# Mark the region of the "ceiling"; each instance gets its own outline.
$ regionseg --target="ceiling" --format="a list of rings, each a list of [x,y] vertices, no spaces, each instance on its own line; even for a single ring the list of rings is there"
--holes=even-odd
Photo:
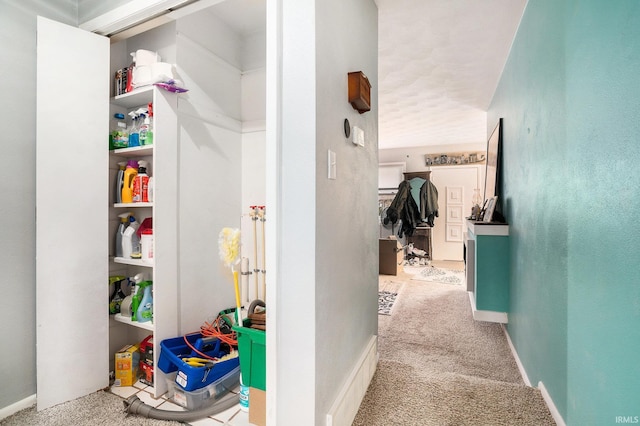
[[[487,135],[486,113],[507,57],[527,0],[375,0],[379,9],[379,58],[378,77],[379,149],[441,145],[485,143]]]
[[[487,133],[486,113],[507,57],[527,0],[375,0],[379,10],[378,44],[379,50],[378,81],[379,149],[486,143]],[[265,0],[235,0],[231,2],[216,0],[199,0],[202,4],[211,3],[216,5],[210,9],[243,36],[258,30],[264,31]]]

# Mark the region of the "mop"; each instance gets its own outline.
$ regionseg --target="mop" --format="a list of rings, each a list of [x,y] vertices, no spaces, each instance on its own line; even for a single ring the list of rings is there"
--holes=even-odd
[[[262,276],[262,300],[266,302],[266,267],[265,232],[266,210],[266,206],[260,206],[258,215],[261,222],[262,237],[261,244],[262,259],[261,263],[262,269],[261,268]]]
[[[258,246],[257,237],[257,232],[258,210],[258,206],[250,206],[251,210],[251,218],[253,222],[254,251],[254,257],[253,255],[254,265],[254,270],[253,268],[255,287],[255,299],[259,298],[259,279],[258,275],[260,271],[258,267],[257,250],[257,244]]]
[[[236,305],[236,323],[238,326],[242,326],[242,322],[241,305],[238,278],[238,271],[235,270],[235,266],[240,260],[240,229],[223,228],[219,235],[219,253],[222,260],[228,267],[230,267],[233,275]]]

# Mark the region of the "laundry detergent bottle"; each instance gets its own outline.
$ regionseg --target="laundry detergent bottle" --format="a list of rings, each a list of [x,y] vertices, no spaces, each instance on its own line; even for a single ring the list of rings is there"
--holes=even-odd
[[[147,161],[141,160],[138,163],[138,172],[134,180],[133,190],[132,194],[133,202],[148,202],[148,183],[149,177],[146,172],[147,166]]]
[[[123,239],[124,233],[129,224],[129,220],[130,212],[126,212],[119,215],[120,221],[115,237],[115,242],[114,253],[115,257],[123,257],[124,253],[123,252]]]
[[[138,162],[135,160],[129,160],[126,167],[124,171],[123,180],[122,197],[122,203],[133,203],[133,187],[135,178],[138,172]]]
[[[124,179],[124,173],[126,168],[127,162],[119,162],[118,164],[119,168],[116,177],[115,192],[114,197],[115,195],[114,202],[117,203],[122,203],[122,191]]]
[[[151,321],[153,316],[153,308],[152,285],[152,281],[144,281],[139,284],[140,288],[142,289],[143,293],[138,309],[136,313],[136,317],[138,322],[144,322]]]

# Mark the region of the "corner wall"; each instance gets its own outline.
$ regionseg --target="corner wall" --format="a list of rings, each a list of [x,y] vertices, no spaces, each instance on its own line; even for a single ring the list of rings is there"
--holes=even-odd
[[[508,331],[529,378],[533,384],[542,381],[567,424],[616,424],[620,418],[638,419],[640,415],[640,364],[636,361],[640,347],[640,290],[638,286],[637,245],[634,239],[640,229],[633,215],[640,206],[637,186],[640,176],[636,162],[640,149],[637,143],[640,87],[637,83],[637,71],[640,67],[640,5],[633,1],[620,2],[529,0],[501,79],[488,113],[488,128],[500,117],[504,117],[504,192],[506,200],[505,214],[511,225],[511,308]]]
[[[338,1],[282,0],[268,5],[268,14],[280,25],[268,27],[267,90],[267,181],[267,203],[276,213],[268,223],[277,245],[268,259],[268,269],[275,272],[274,285],[267,288],[268,299],[277,304],[275,317],[268,318],[267,346],[272,348],[267,355],[267,417],[271,424],[322,425],[335,399],[377,330],[377,107],[377,9],[373,0]],[[359,70],[365,72],[372,85],[372,111],[359,115],[347,102],[347,73]],[[344,118],[365,130],[365,147],[354,146],[342,133]],[[330,148],[337,153],[337,180],[327,180],[327,152]]]
[[[377,334],[378,240],[377,188],[378,152],[378,10],[373,0],[316,0],[316,168],[316,207],[315,211],[316,265],[315,287],[316,309],[315,339],[316,343],[316,424],[320,424],[373,336]],[[348,72],[363,71],[371,85],[371,110],[360,115],[348,102]],[[344,135],[343,122],[345,118],[353,125],[363,129],[365,136],[365,146],[356,146]],[[335,181],[328,179],[328,149],[336,152],[337,174]]]

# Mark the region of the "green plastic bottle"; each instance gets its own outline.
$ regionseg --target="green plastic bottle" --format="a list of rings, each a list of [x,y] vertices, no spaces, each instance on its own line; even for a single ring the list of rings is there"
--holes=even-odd
[[[153,308],[152,285],[152,281],[145,281],[140,283],[140,289],[138,293],[142,292],[142,297],[139,304],[136,317],[138,322],[144,322],[151,321],[153,316]]]

